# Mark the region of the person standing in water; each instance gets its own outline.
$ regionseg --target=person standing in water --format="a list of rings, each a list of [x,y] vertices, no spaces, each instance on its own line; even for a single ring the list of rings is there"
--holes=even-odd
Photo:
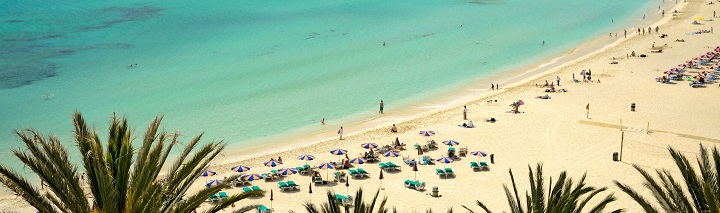
[[[325,124],[325,120],[323,117],[321,120],[321,124],[324,125]]]
[[[343,140],[342,138],[344,131],[342,125],[338,131],[339,136],[339,140]]]
[[[379,114],[380,112],[382,115],[384,107],[384,103],[381,99],[380,104]]]

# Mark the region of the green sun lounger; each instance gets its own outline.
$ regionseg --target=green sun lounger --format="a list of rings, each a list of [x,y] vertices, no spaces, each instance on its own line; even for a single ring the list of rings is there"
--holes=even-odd
[[[291,188],[294,188],[289,186],[285,183],[287,182],[278,182],[278,185],[281,190],[281,191],[293,189]]]
[[[365,176],[369,176],[369,173],[363,169],[362,168],[358,168],[357,171],[361,174]]]
[[[485,162],[479,162],[480,168],[485,170],[489,170],[489,167],[487,163]]]
[[[355,178],[364,176],[362,174],[353,169],[351,169],[348,171],[350,175],[354,177]]]
[[[405,187],[410,188],[417,190],[421,190],[425,188],[425,183],[423,182],[409,180],[405,180]]]
[[[471,168],[475,170],[480,169],[480,167],[477,162],[470,162],[470,164]]]
[[[344,196],[340,194],[335,194],[336,199],[342,204],[344,205],[348,205],[352,203],[352,197],[350,196]]]
[[[255,191],[262,191],[260,187],[258,186],[252,186],[252,190]]]
[[[437,168],[436,171],[436,173],[438,176],[443,175],[443,176],[447,176],[447,175],[443,169]]]
[[[272,213],[272,210],[269,208],[263,205],[259,205],[261,206],[257,207],[257,212],[260,213]]]
[[[242,188],[244,192],[249,192],[253,191],[252,188],[248,187],[243,187],[245,188]]]
[[[223,191],[222,191],[217,194],[219,194],[219,198],[222,200],[227,199],[228,197],[227,193]]]
[[[287,185],[292,187],[297,188],[300,186],[298,185],[293,181],[287,181],[287,183],[286,181]]]
[[[454,176],[455,175],[452,169],[450,168],[445,168],[445,171],[446,175]]]
[[[212,203],[219,201],[221,201],[221,199],[216,195],[218,194],[213,194],[209,196],[209,201]]]

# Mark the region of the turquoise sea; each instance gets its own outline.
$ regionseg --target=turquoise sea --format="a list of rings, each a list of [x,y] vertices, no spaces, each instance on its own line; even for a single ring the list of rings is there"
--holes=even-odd
[[[127,116],[139,134],[155,115],[165,115],[165,128],[170,131],[178,130],[188,137],[205,131],[207,140],[225,140],[238,149],[258,138],[279,134],[317,123],[322,117],[334,123],[361,112],[375,112],[380,99],[390,111],[395,103],[426,98],[437,91],[480,79],[510,66],[532,62],[558,54],[640,17],[639,12],[655,7],[650,0],[422,0],[405,1],[377,0],[332,1],[328,0],[287,1],[215,0],[209,1],[180,0],[168,1],[109,0],[105,1],[69,0],[65,1],[10,0],[0,3],[0,155],[7,156],[20,144],[12,130],[30,127],[58,136],[72,148],[71,112],[76,109],[104,132],[109,118],[114,111]],[[6,157],[3,163],[19,167],[17,162]]]

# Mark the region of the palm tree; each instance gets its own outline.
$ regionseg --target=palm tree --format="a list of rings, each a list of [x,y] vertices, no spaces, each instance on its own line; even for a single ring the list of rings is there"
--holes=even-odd
[[[88,127],[80,113],[76,111],[73,115],[76,144],[82,156],[84,170],[88,173],[82,182],[78,170],[79,166],[68,161],[70,155],[58,138],[52,135],[44,137],[35,130],[28,129],[15,131],[27,149],[13,151],[14,155],[42,181],[47,184],[48,191],[42,192],[25,177],[4,165],[0,165],[0,182],[41,212],[71,212],[75,213],[92,212],[114,213],[135,212],[170,212],[185,213],[194,211],[211,195],[216,193],[226,186],[224,183],[217,187],[208,188],[187,196],[185,201],[181,201],[188,190],[208,165],[224,149],[225,144],[221,142],[213,142],[203,145],[191,155],[190,154],[198,145],[202,134],[189,141],[161,179],[160,172],[170,152],[178,143],[178,133],[170,134],[158,131],[163,116],[156,117],[147,128],[140,147],[136,149],[131,142],[135,139],[133,131],[129,129],[125,118],[120,119],[114,115],[111,120],[105,149],[96,130]],[[219,204],[209,208],[205,212],[216,212],[256,193],[245,193],[232,196]],[[257,206],[245,206],[234,212],[245,212]],[[86,196],[84,188],[85,181],[89,187],[91,201]],[[227,180],[232,180],[238,178],[234,176]]]
[[[307,202],[303,204],[303,205],[308,213],[339,213],[343,212],[348,213],[386,213],[390,210],[385,207],[388,198],[384,198],[378,205],[379,190],[376,192],[371,202],[368,203],[363,201],[363,191],[361,187],[356,193],[353,205],[344,205],[339,202],[334,193],[329,191],[327,194],[328,201],[319,206],[318,208],[315,204]],[[394,209],[393,212],[397,212]]]
[[[670,147],[668,149],[675,162],[682,176],[683,180],[676,180],[666,169],[655,169],[660,181],[656,181],[651,174],[637,165],[633,165],[636,170],[644,177],[645,181],[644,186],[651,191],[653,197],[657,203],[653,206],[649,200],[638,194],[638,192],[627,185],[615,181],[615,185],[631,197],[647,212],[685,212],[689,213],[702,212],[720,212],[720,153],[717,147],[713,148],[711,162],[709,150],[700,145],[700,156],[697,160],[700,171],[697,173],[686,157],[678,151]],[[661,210],[659,210],[654,206],[660,206]]]
[[[524,209],[518,194],[518,190],[516,186],[512,170],[509,171],[513,188],[513,192],[510,191],[507,185],[503,186],[506,194],[510,208],[510,212],[515,213],[533,212],[552,213],[565,213],[570,212],[575,213],[579,213],[583,211],[590,200],[603,191],[608,189],[604,187],[599,189],[586,185],[585,181],[586,175],[583,175],[579,182],[573,186],[573,180],[567,176],[565,171],[561,172],[558,180],[553,185],[552,178],[548,187],[549,197],[546,198],[544,188],[544,178],[542,172],[542,164],[538,164],[534,174],[532,168],[528,165],[529,173],[530,191],[526,191],[526,204]],[[608,204],[616,200],[616,199],[611,193],[590,209],[590,213],[602,212]],[[492,212],[481,202],[476,200],[476,204],[482,208],[485,212]],[[474,213],[474,211],[463,205],[466,210]],[[612,212],[619,212],[623,210],[619,209]]]

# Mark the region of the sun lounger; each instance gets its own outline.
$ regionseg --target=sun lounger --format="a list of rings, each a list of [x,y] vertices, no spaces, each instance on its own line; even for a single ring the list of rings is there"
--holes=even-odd
[[[222,191],[218,193],[220,199],[223,200],[227,199],[228,197],[227,193],[223,191]]]
[[[436,169],[436,173],[439,177],[441,175],[446,176],[447,176],[447,175],[443,169],[436,168],[438,169]]]
[[[355,170],[354,169],[350,169],[349,171],[350,175],[354,177],[355,178],[362,177],[363,175]]]
[[[427,158],[426,156],[422,156],[421,155],[420,160],[418,163],[421,165],[427,165],[429,163]]]
[[[298,186],[294,181],[287,181],[287,183],[286,181],[287,185],[292,187],[299,188],[299,184]]]
[[[245,192],[251,192],[252,190],[253,189],[249,187],[245,187],[241,189]]]
[[[323,182],[323,181],[322,177],[318,176],[316,176],[315,178],[314,176],[313,182],[317,184],[322,184]]]
[[[220,202],[222,200],[215,194],[213,194],[209,196],[209,199],[210,203]]]
[[[350,196],[344,196],[339,194],[335,194],[335,196],[340,203],[344,205],[348,205],[352,203],[352,197]]]
[[[386,165],[392,169],[397,170],[401,169],[400,168],[399,166],[391,162],[386,162]]]
[[[291,190],[294,188],[289,186],[284,182],[278,182],[278,185],[281,190],[282,191],[287,190]]]
[[[358,168],[357,171],[361,174],[365,176],[369,176],[369,173],[363,169],[362,168]]]
[[[460,148],[458,154],[461,157],[465,157],[467,155],[468,151],[469,150],[465,147],[466,148]]]
[[[261,206],[257,207],[257,213],[272,213],[272,210],[269,208],[263,205],[259,205]]]
[[[453,176],[455,176],[455,174],[451,168],[445,168],[445,171],[446,175]]]
[[[382,162],[378,164],[380,168],[386,171],[387,171],[391,168],[385,163],[382,163]]]
[[[231,185],[235,186],[233,187],[238,187],[249,183],[250,182],[244,181],[241,179],[237,179],[233,181],[232,180]]]
[[[346,173],[342,173],[334,172],[334,176],[335,180],[340,181],[345,181]]]
[[[252,190],[255,191],[262,191],[259,186],[252,186]]]
[[[423,190],[425,187],[425,183],[423,182],[409,180],[405,180],[405,187],[410,188],[412,188],[416,190]]]
[[[481,168],[480,167],[477,162],[470,162],[470,165],[473,170],[477,170]]]
[[[479,162],[480,166],[481,169],[485,170],[489,170],[489,167],[487,163],[485,162]]]

